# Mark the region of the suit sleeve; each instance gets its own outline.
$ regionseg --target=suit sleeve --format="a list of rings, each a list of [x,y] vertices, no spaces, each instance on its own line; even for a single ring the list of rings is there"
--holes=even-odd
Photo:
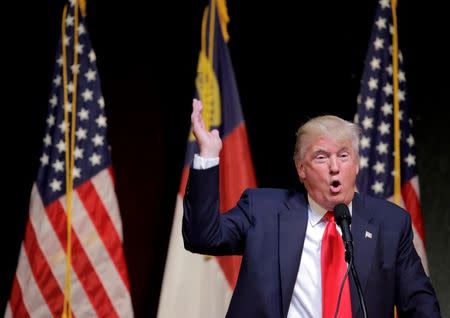
[[[410,215],[407,212],[402,232],[402,236],[397,257],[397,270],[396,275],[397,285],[397,308],[399,317],[441,317],[439,306],[436,295],[429,278],[425,273],[420,259],[413,245],[413,234]]]
[[[196,253],[212,255],[240,255],[243,253],[245,240],[247,231],[251,224],[251,218],[249,214],[251,204],[248,192],[244,192],[241,198],[235,207],[225,213],[221,214],[219,210],[219,165],[211,168],[203,170],[191,169],[183,202],[183,222],[182,231],[185,248],[190,251]]]

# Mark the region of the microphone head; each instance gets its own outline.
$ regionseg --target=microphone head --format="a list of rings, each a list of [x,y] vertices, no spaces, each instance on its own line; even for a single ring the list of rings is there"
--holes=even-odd
[[[347,221],[350,226],[351,222],[351,217],[348,206],[343,203],[338,203],[334,208],[334,215],[336,223],[339,224],[344,220],[348,220]]]

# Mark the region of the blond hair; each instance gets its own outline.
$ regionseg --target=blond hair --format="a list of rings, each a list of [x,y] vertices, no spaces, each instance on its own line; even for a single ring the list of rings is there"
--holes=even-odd
[[[359,148],[359,141],[361,133],[361,130],[359,126],[353,123],[332,115],[326,115],[313,118],[309,120],[298,129],[293,159],[303,161],[306,151],[313,141],[319,137],[327,137],[333,140],[342,141],[350,140],[356,155],[358,158]]]

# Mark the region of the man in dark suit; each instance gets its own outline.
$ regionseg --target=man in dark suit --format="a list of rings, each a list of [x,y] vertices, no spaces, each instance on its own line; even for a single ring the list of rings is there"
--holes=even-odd
[[[219,211],[219,154],[222,147],[222,142],[216,129],[210,132],[206,130],[201,116],[202,104],[194,99],[191,118],[193,130],[199,144],[200,154],[195,156],[186,190],[184,205],[183,236],[186,249],[196,253],[215,255],[243,255],[242,262],[238,279],[226,317],[332,317],[339,301],[338,317],[363,317],[354,279],[345,282],[350,290],[347,295],[344,288],[340,299],[329,299],[329,285],[325,285],[324,270],[335,268],[324,268],[322,250],[328,223],[335,232],[336,226],[329,217],[335,206],[340,203],[347,205],[352,216],[351,232],[353,236],[354,263],[366,302],[367,317],[394,317],[394,307],[400,317],[440,317],[439,305],[433,288],[423,269],[421,262],[414,248],[410,216],[406,211],[391,203],[355,193],[355,182],[358,171],[359,128],[354,124],[333,116],[323,116],[314,118],[299,128],[294,156],[295,164],[300,181],[304,184],[307,193],[277,189],[247,189],[234,208],[221,215]],[[343,253],[338,253],[339,262],[345,263]],[[345,277],[339,274],[335,279],[340,284]]]

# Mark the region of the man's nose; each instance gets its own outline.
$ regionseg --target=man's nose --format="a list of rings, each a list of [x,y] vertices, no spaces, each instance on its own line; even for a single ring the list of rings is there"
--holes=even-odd
[[[330,159],[330,173],[333,174],[337,174],[339,171],[339,162],[336,156],[331,156]]]

